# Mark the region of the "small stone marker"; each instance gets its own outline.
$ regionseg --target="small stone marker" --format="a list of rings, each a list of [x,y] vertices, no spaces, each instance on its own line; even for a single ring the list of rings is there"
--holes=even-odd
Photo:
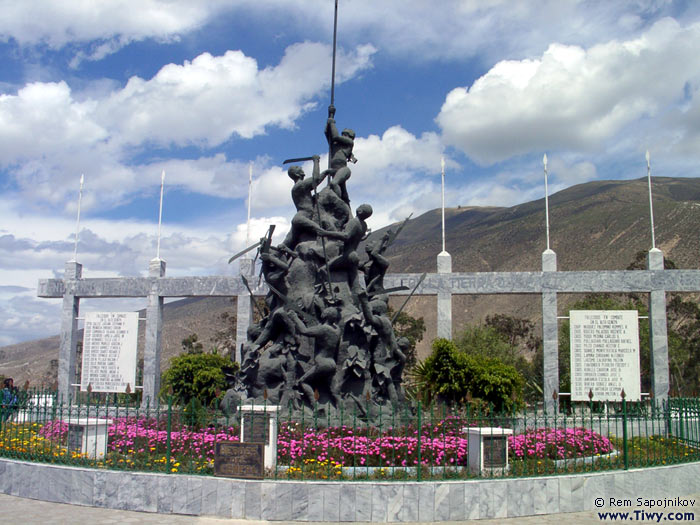
[[[486,473],[490,475],[497,475],[502,472],[506,472],[509,468],[508,453],[508,441],[507,437],[513,434],[513,429],[494,427],[466,427],[461,430],[468,433],[468,460],[469,472],[477,474]]]
[[[242,443],[262,443],[264,446],[264,467],[272,469],[276,468],[277,452],[277,414],[281,407],[276,405],[245,405],[240,408],[242,421],[240,439]]]
[[[112,423],[112,419],[92,418],[71,418],[65,421],[68,425],[68,440],[67,447],[68,451],[82,454],[91,459],[99,459],[105,456],[107,447],[107,428]]]
[[[264,443],[249,443],[221,442],[216,444],[215,450],[214,469],[215,476],[254,479],[262,479],[264,476]]]

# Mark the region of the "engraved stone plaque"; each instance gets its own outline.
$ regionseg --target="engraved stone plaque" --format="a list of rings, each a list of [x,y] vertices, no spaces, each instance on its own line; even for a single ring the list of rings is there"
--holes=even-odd
[[[252,412],[243,413],[243,434],[245,442],[262,442],[266,444],[269,442],[269,420],[270,416],[268,414]]]
[[[504,468],[507,464],[507,445],[505,436],[483,436],[483,468]]]
[[[77,424],[69,424],[68,433],[67,449],[69,453],[70,452],[81,453],[83,450],[83,439],[85,428],[85,426]]]
[[[216,444],[214,462],[214,476],[254,479],[262,479],[264,476],[264,443],[249,443],[225,442]]]
[[[620,393],[624,389],[627,401],[637,401],[641,400],[639,353],[638,314],[637,310],[621,311],[607,311],[592,310],[588,311],[570,311],[571,400],[575,401],[589,401],[589,393],[592,389],[594,401],[621,401]]]
[[[125,392],[128,384],[133,393],[135,386],[138,326],[138,312],[90,312],[85,315],[82,362],[81,391],[87,391],[89,384],[93,392]]]

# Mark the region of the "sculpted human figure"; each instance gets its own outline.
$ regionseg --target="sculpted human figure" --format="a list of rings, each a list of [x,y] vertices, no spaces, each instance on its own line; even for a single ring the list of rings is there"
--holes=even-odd
[[[293,250],[299,242],[307,240],[315,240],[317,236],[328,234],[314,218],[313,191],[323,180],[328,173],[319,174],[319,157],[314,155],[313,160],[314,165],[311,179],[305,179],[305,174],[300,166],[293,166],[288,169],[288,176],[295,182],[291,193],[297,212],[292,220],[290,231],[282,244],[289,249]]]
[[[352,129],[345,129],[339,134],[334,118],[335,110],[332,106],[329,109],[329,117],[326,125],[325,134],[329,145],[330,157],[330,171],[333,172],[331,182],[331,186],[341,199],[349,205],[349,197],[346,186],[347,180],[350,178],[351,172],[347,166],[348,162],[356,162],[353,152],[355,133]]]
[[[295,327],[293,323],[290,319],[289,314],[283,305],[276,308],[268,317],[267,321],[258,337],[254,341],[252,348],[255,350],[260,350],[269,342],[273,342],[281,338],[285,343],[292,344],[297,344],[298,342],[295,332]]]
[[[392,403],[397,405],[398,399],[397,391],[392,378],[391,371],[392,360],[396,358],[400,360],[402,355],[404,363],[406,358],[400,351],[394,333],[391,321],[386,314],[387,310],[386,303],[381,300],[372,301],[371,306],[368,302],[366,292],[362,291],[359,296],[362,311],[368,323],[376,330],[379,340],[373,355],[375,378],[381,388],[385,389]]]
[[[281,344],[274,344],[260,354],[259,362],[258,377],[259,382],[267,388],[270,399],[275,400],[280,398],[279,390],[284,385],[287,371],[286,368],[288,363],[287,356],[289,349],[287,345]]]
[[[261,238],[260,253],[260,258],[262,262],[261,268],[261,272],[264,277],[266,282],[273,287],[279,292],[283,294],[287,294],[287,289],[285,277],[289,269],[291,260],[294,252],[289,251],[289,255],[282,249],[271,247],[268,238]],[[280,302],[275,292],[270,291],[265,300],[268,307],[271,311],[276,309],[279,306]],[[273,253],[274,249],[278,254]]]
[[[358,293],[359,289],[358,276],[359,258],[357,251],[359,244],[365,237],[367,233],[367,225],[365,220],[371,216],[373,211],[369,204],[362,204],[356,210],[356,216],[348,221],[342,232],[329,232],[328,236],[343,241],[341,253],[329,262],[329,267],[331,270],[338,269],[345,269],[348,273],[348,280],[350,287],[354,294]]]
[[[387,231],[380,242],[369,243],[364,246],[369,260],[360,266],[365,275],[366,287],[369,295],[371,296],[377,293],[383,293],[383,279],[389,266],[389,261],[383,256],[383,252],[386,246],[386,242],[389,236]]]
[[[296,325],[297,332],[314,339],[314,354],[313,363],[297,381],[297,383],[312,404],[314,399],[313,390],[309,383],[320,378],[324,379],[331,397],[338,402],[338,393],[332,391],[330,387],[336,370],[336,359],[341,333],[337,324],[340,316],[337,308],[327,307],[321,314],[322,324],[308,327],[298,317],[294,311],[290,312],[290,317]]]
[[[329,144],[330,154],[331,159],[330,164],[331,169],[339,169],[346,166],[348,162],[356,162],[353,152],[355,133],[352,129],[345,128],[342,133],[338,133],[334,117],[335,115],[335,109],[332,105],[329,109],[329,116],[327,120],[325,131],[325,135]]]

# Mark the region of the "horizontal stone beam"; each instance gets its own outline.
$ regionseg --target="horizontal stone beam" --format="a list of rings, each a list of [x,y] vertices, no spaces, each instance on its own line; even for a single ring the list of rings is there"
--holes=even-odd
[[[416,295],[435,295],[442,291],[454,294],[495,294],[555,292],[562,293],[617,292],[649,292],[654,291],[677,292],[691,292],[700,291],[700,270],[641,270],[637,271],[573,271],[543,272],[483,272],[440,274],[430,273],[416,291]],[[154,286],[158,295],[164,297],[235,296],[247,294],[247,290],[238,276],[210,276],[206,277],[122,278],[102,278],[71,280],[43,279],[39,281],[37,296],[47,298],[61,298],[68,288],[79,298],[114,297],[146,297]],[[393,293],[397,295],[408,295],[422,275],[417,273],[387,274],[384,280],[385,288],[405,286],[409,289]],[[257,279],[250,283],[254,296],[264,296],[268,290],[264,282],[257,286]]]
[[[605,292],[647,292],[659,290],[670,292],[688,292],[700,290],[700,270],[664,270],[652,271],[568,271],[546,272],[476,272],[472,273],[428,274],[423,282],[416,291],[416,295],[433,295],[443,291],[455,294],[541,293],[545,292],[568,293]],[[384,280],[385,289],[406,285],[410,291],[395,292],[402,295],[409,294],[422,274],[413,274],[387,274]]]

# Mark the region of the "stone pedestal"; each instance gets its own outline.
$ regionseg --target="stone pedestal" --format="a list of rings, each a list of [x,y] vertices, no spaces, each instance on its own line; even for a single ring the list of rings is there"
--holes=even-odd
[[[143,379],[142,408],[147,406],[154,407],[157,403],[160,387],[160,365],[162,346],[163,304],[163,299],[158,292],[157,279],[165,277],[166,261],[155,257],[149,263],[149,269],[150,289],[146,314]]]
[[[281,407],[276,405],[243,405],[240,410],[241,421],[240,440],[245,443],[253,442],[260,443],[264,443],[264,460],[265,468],[274,469],[276,466],[277,452],[277,435],[278,431],[277,422],[277,416]]]
[[[440,338],[451,339],[452,333],[452,298],[451,289],[447,288],[438,292],[437,299],[437,336]],[[439,274],[452,273],[451,255],[447,251],[442,251],[437,257],[437,270]]]
[[[666,299],[664,290],[652,290],[649,295],[649,315],[652,385],[652,391],[656,400],[660,402],[667,400],[669,391],[668,339],[667,334]],[[647,270],[664,270],[664,256],[661,250],[654,248],[647,253]]]
[[[461,430],[468,433],[468,466],[470,473],[477,474],[484,474],[492,476],[496,476],[507,471],[509,467],[508,454],[508,437],[514,433],[512,429],[496,427],[466,427]]]
[[[70,261],[65,264],[64,282],[65,286],[61,318],[61,330],[59,350],[59,365],[57,377],[59,398],[64,402],[68,402],[73,392],[71,385],[77,382],[75,375],[76,367],[76,358],[78,335],[78,319],[80,298],[75,295],[76,281],[82,278],[82,265],[75,261]]]
[[[557,292],[542,291],[542,321],[543,343],[543,378],[544,406],[549,414],[557,413],[558,408],[558,399],[553,399],[553,394],[559,391],[558,333],[557,308]],[[556,254],[552,249],[547,249],[542,254],[542,273],[557,272],[557,261]]]
[[[112,419],[92,418],[70,418],[63,421],[69,425],[68,436],[68,443],[67,447],[69,453],[78,452],[92,459],[99,459],[105,456],[107,445],[107,428],[112,423]]]

